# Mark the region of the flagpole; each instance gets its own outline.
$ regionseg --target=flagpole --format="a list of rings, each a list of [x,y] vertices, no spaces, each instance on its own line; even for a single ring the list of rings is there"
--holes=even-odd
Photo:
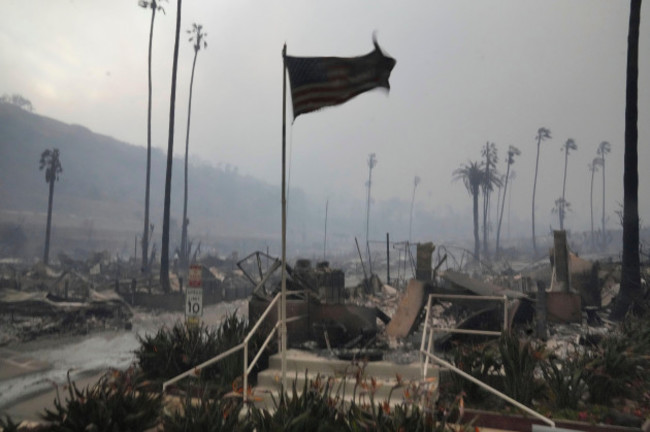
[[[281,334],[281,360],[282,382],[283,387],[286,391],[286,361],[287,339],[286,312],[287,301],[286,278],[286,188],[285,184],[286,170],[286,65],[285,61],[286,57],[286,42],[283,48],[283,59],[282,112],[282,191],[281,195],[282,207],[282,262],[281,303],[281,326],[280,330]]]

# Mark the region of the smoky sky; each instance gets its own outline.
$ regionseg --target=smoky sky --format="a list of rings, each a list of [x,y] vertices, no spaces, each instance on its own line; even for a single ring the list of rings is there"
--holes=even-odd
[[[470,212],[471,201],[461,182],[451,181],[453,169],[470,160],[478,160],[485,141],[497,143],[500,169],[504,174],[506,151],[511,144],[522,150],[513,165],[512,212],[523,220],[530,217],[537,128],[550,128],[553,139],[542,143],[536,217],[543,228],[557,221],[550,211],[562,191],[564,156],[560,148],[571,137],[579,147],[570,157],[566,196],[574,210],[566,225],[585,229],[589,220],[589,164],[602,140],[612,144],[606,163],[606,208],[611,228],[618,224],[615,212],[622,201],[626,56],[629,2],[606,0],[532,0],[362,1],[334,0],[326,2],[185,0],[183,6],[178,78],[175,153],[183,153],[193,48],[185,31],[195,22],[203,25],[208,46],[198,54],[194,83],[190,153],[193,160],[238,167],[238,172],[276,185],[280,183],[282,111],[282,47],[285,42],[290,56],[356,56],[371,52],[373,32],[386,53],[398,60],[390,78],[391,92],[371,91],[345,104],[302,116],[287,126],[291,188],[300,188],[317,201],[329,199],[331,210],[365,199],[368,153],[376,153],[378,163],[373,172],[373,199],[410,199],[415,174],[421,178],[415,206],[442,212]],[[5,0],[0,18],[0,93],[19,93],[33,102],[36,112],[141,146],[146,145],[147,51],[151,14],[132,0]],[[166,150],[176,2],[162,3],[166,13],[156,15],[153,44],[153,146]],[[640,210],[642,221],[650,219],[650,200],[648,196],[649,131],[650,87],[649,31],[650,6],[644,3],[641,18],[639,93],[639,122]],[[594,205],[600,215],[602,185],[597,181]],[[181,175],[181,166],[175,166],[175,175]]]

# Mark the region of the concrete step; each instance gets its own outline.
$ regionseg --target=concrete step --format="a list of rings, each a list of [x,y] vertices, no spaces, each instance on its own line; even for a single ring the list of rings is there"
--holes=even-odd
[[[310,353],[297,350],[287,350],[287,392],[291,394],[294,384],[298,394],[302,393],[305,383],[319,379],[323,385],[328,381],[334,394],[349,402],[354,398],[357,403],[368,403],[371,399],[377,402],[387,401],[393,406],[418,394],[427,393],[433,400],[437,399],[438,371],[436,367],[428,367],[427,380],[422,380],[422,370],[419,363],[415,363],[403,365],[385,361],[363,363],[325,358]],[[273,409],[273,399],[278,400],[281,387],[281,355],[275,354],[269,360],[269,368],[259,373],[257,379],[257,385],[253,391],[254,398],[258,407]]]
[[[351,361],[325,358],[309,352],[292,349],[287,350],[287,371],[293,371],[304,372],[305,370],[327,376],[337,376],[355,375],[360,368],[365,375],[377,378],[382,377],[395,377],[396,373],[399,373],[403,380],[411,380],[420,379],[422,372],[421,366],[419,362],[408,364],[398,364],[387,361],[376,361],[364,363],[363,361]],[[281,370],[281,357],[278,353],[269,358],[269,369],[274,369]]]

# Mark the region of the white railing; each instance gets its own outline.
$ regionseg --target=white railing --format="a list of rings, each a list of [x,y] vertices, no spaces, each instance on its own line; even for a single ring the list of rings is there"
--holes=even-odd
[[[502,332],[493,331],[473,330],[450,328],[435,328],[430,325],[432,299],[435,298],[439,299],[452,300],[456,299],[476,301],[479,300],[498,301],[503,302],[503,331],[507,330],[508,326],[508,300],[507,296],[485,296],[463,295],[430,294],[427,302],[426,313],[420,349],[421,352],[432,352],[434,345],[433,338],[435,332],[442,332],[491,336],[501,336]],[[428,356],[424,356],[423,362],[423,377],[426,377],[429,361]]]
[[[278,293],[273,299],[245,338],[243,342],[216,356],[168,380],[163,383],[163,393],[171,385],[189,376],[198,376],[202,369],[211,365],[241,350],[244,350],[243,369],[243,400],[247,403],[248,395],[248,377],[253,368],[263,352],[271,341],[276,332],[282,323],[280,309],[281,304],[279,301],[283,293]],[[248,346],[251,339],[270,312],[277,303],[278,307],[278,319],[256,355],[249,365],[248,356]],[[287,323],[303,318],[301,315],[287,320]]]
[[[423,366],[423,377],[426,377],[429,359],[470,381],[518,408],[555,428],[555,423],[551,420],[528,407],[513,399],[454,366],[450,363],[438,357],[431,352],[434,346],[433,336],[435,331],[453,333],[483,335],[490,336],[500,336],[503,332],[465,329],[439,328],[434,328],[430,323],[432,298],[447,299],[503,301],[504,314],[503,331],[507,331],[508,327],[508,300],[507,296],[485,296],[430,294],[428,298],[422,339],[421,343],[420,352],[424,357]]]
[[[516,407],[548,424],[553,428],[555,428],[555,423],[551,420],[517,401],[502,393],[456,367],[450,363],[426,351],[421,351],[426,357],[439,364],[439,365],[447,368],[453,372],[456,373],[478,385],[484,389],[497,396]]]

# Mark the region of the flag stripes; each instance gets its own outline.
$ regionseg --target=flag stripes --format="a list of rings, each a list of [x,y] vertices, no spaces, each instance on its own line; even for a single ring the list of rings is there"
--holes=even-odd
[[[342,104],[360,94],[378,87],[390,89],[388,79],[395,64],[395,60],[384,55],[375,42],[375,50],[365,56],[349,58],[329,57],[299,57],[285,56],[285,62],[289,75],[293,106],[294,119],[299,115],[314,111],[329,106]]]

